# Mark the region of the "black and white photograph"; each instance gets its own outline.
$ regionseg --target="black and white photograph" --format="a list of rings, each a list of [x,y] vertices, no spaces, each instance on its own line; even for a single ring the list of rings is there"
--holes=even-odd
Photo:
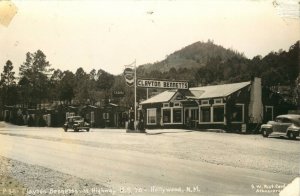
[[[99,195],[134,196],[157,196],[161,195],[188,196],[200,195],[207,196],[300,196],[300,190],[300,27],[300,0],[294,0],[85,0],[0,0],[0,196],[39,196],[43,195],[64,196],[95,196]]]

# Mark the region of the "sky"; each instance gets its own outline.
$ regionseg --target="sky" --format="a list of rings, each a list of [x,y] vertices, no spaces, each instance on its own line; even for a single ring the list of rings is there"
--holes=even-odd
[[[39,49],[44,52],[53,69],[70,70],[74,72],[81,66],[87,73],[94,69],[103,69],[113,74],[122,74],[125,65],[130,64],[135,60],[137,65],[160,61],[173,52],[193,43],[199,41],[213,40],[215,44],[221,45],[226,48],[230,48],[244,53],[247,58],[252,58],[257,55],[266,56],[270,51],[286,50],[300,38],[299,0],[280,0],[274,1],[260,0],[173,0],[157,1],[153,0],[85,1],[22,1],[12,0],[16,12],[9,17],[9,22],[0,24],[0,73],[6,61],[11,60],[17,73],[20,65],[25,61],[26,52],[34,52]]]

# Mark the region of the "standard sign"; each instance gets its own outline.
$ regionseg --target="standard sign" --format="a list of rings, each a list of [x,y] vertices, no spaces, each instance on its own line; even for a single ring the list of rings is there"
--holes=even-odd
[[[131,68],[127,68],[123,71],[125,72],[123,73],[127,84],[128,86],[132,86],[134,83],[134,70]]]
[[[188,82],[184,81],[164,81],[154,80],[138,79],[137,82],[137,87],[152,88],[165,88],[182,89],[188,89]]]

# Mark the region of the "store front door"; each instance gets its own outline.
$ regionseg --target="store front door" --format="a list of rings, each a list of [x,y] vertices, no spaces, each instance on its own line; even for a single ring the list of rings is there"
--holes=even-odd
[[[199,116],[199,109],[196,107],[192,107],[194,108],[185,108],[185,125],[190,128],[196,128],[198,124]]]

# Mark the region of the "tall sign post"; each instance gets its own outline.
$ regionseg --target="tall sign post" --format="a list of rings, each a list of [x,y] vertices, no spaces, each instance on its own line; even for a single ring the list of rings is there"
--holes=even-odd
[[[135,94],[134,98],[135,96],[134,108],[134,112],[135,118],[134,119],[134,123],[136,123],[137,117],[137,106],[136,108],[137,100],[137,92],[136,87],[137,89],[136,80],[136,60],[135,58],[134,65],[134,88]]]
[[[124,75],[126,82],[126,84],[130,87],[132,87],[134,84],[134,122],[133,126],[130,126],[130,129],[135,129],[135,125],[137,120],[137,92],[136,87],[137,89],[136,80],[136,59],[134,62],[128,65],[125,65]],[[129,118],[130,122],[132,121]]]

